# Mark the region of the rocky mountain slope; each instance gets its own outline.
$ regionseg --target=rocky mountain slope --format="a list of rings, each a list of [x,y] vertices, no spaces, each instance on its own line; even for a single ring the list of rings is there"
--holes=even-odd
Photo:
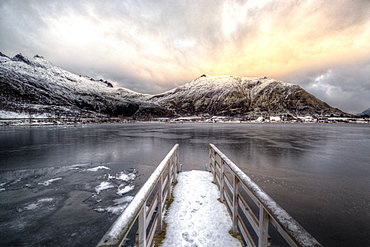
[[[86,76],[76,75],[53,65],[42,57],[37,55],[32,58],[28,58],[19,54],[12,58],[0,53],[0,111],[15,112],[30,114],[42,114],[51,117],[97,117],[128,116],[143,119],[154,117],[189,116],[250,116],[248,117],[288,114],[295,116],[310,115],[322,116],[329,115],[347,115],[338,109],[332,107],[308,93],[299,86],[276,80],[272,78],[260,77],[216,76],[204,75],[186,84],[164,93],[156,95],[140,94],[124,88],[114,88],[110,82],[102,80],[96,80]]]
[[[213,76],[203,75],[202,76],[182,86],[176,88],[165,93],[153,96],[150,100],[163,106],[173,111],[178,115],[205,115],[240,116],[260,114],[267,115],[283,114],[300,115],[340,115],[345,113],[338,109],[332,107],[308,93],[299,86],[276,80],[272,78],[262,77]]]
[[[51,117],[74,117],[79,116],[83,117],[114,116],[170,116],[171,112],[157,104],[146,101],[144,95],[122,88],[113,88],[112,84],[103,80],[95,80],[89,77],[76,75],[53,65],[42,57],[37,55],[32,58],[28,58],[19,54],[12,58],[0,53],[0,110],[28,113],[48,114]]]

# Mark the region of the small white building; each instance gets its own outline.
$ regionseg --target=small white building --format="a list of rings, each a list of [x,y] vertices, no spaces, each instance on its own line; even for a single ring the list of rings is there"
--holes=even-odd
[[[257,122],[264,122],[265,121],[264,117],[261,116],[257,118],[256,121]]]
[[[270,122],[280,122],[281,121],[281,117],[279,116],[270,116]]]
[[[175,119],[175,121],[184,122],[195,122],[203,120],[203,118],[202,117],[194,116],[191,116],[187,117],[180,117]]]
[[[299,119],[303,122],[316,122],[316,119],[311,116],[307,115],[303,117],[296,117]]]
[[[224,122],[228,120],[229,120],[229,118],[224,116],[214,116],[208,120],[210,120],[210,121],[215,123],[218,122]]]

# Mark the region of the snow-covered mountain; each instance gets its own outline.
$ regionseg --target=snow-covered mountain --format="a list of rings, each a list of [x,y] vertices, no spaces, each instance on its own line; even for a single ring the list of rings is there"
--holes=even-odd
[[[308,93],[299,86],[277,80],[272,78],[260,77],[215,76],[202,75],[202,76],[184,85],[178,87],[165,93],[153,96],[150,100],[172,110],[178,115],[202,115],[206,114],[213,115],[235,116],[250,115],[261,113],[267,115],[274,114],[311,115],[336,115],[345,114],[340,110],[332,107]]]
[[[363,112],[356,114],[358,116],[365,116],[365,115],[369,116],[370,114],[370,108],[368,108],[368,109],[363,111]]]
[[[272,78],[262,77],[212,76],[204,75],[186,84],[161,94],[155,95],[142,94],[123,88],[114,88],[110,82],[102,80],[96,80],[86,76],[76,75],[53,65],[42,57],[37,55],[30,59],[20,54],[12,58],[8,57],[0,52],[0,111],[24,113],[29,114],[40,114],[44,116],[57,117],[131,116],[139,118],[144,118],[168,116],[191,116],[195,115],[208,116],[216,115],[221,116],[248,116],[281,114],[302,115],[348,115],[338,109],[332,107],[308,93],[298,86],[280,81]]]
[[[1,87],[0,96],[0,110],[12,112],[20,112],[32,114],[36,113],[41,114],[48,114],[52,117],[64,116],[68,117],[78,116],[85,117],[108,116],[141,116],[145,115],[154,116],[170,115],[171,113],[157,104],[149,102],[145,100],[148,96],[134,92],[130,90],[122,88],[113,88],[112,84],[103,80],[95,80],[89,77],[85,76],[76,75],[53,65],[42,57],[37,55],[32,58],[28,58],[20,54],[12,58],[0,53],[0,83]]]

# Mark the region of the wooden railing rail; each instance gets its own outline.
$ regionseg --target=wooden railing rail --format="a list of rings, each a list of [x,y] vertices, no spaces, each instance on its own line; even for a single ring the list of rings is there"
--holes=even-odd
[[[232,233],[241,237],[247,246],[252,246],[265,247],[270,246],[272,240],[269,235],[269,222],[273,225],[289,246],[302,246],[306,247],[321,246],[315,238],[314,238],[255,183],[214,145],[210,143],[209,162],[209,167],[214,177],[214,181],[218,186],[220,190],[220,199],[225,202],[232,218]],[[252,208],[258,208],[257,213],[253,212]],[[256,205],[249,205],[247,202],[251,203]],[[254,232],[248,231],[248,227]],[[257,245],[254,240],[257,238]]]
[[[125,210],[118,218],[111,227],[105,234],[96,247],[106,247],[121,246],[133,226],[135,222],[138,222],[138,229],[136,239],[137,246],[142,247],[151,246],[151,245],[155,231],[161,232],[163,229],[163,212],[166,200],[171,197],[172,189],[177,173],[179,165],[179,146],[177,143],[166,156],[139,191]]]

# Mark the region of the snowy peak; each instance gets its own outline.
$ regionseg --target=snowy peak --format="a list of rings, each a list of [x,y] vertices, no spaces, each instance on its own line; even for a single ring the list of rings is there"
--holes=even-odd
[[[140,115],[140,111],[154,115],[159,114],[161,115],[169,113],[164,108],[154,103],[144,101],[139,97],[142,95],[126,89],[114,89],[112,83],[101,79],[99,81],[87,76],[76,75],[52,64],[41,56],[37,55],[32,58],[27,58],[20,53],[12,58],[2,55],[0,58],[0,85],[2,90],[0,92],[0,104],[4,110],[16,112],[31,112],[40,114],[49,113],[53,115],[94,117],[95,116],[125,116]]]
[[[112,84],[102,80],[96,80],[92,78],[83,76],[78,76],[52,64],[41,56],[37,55],[36,54],[33,58],[29,58],[20,54],[18,54],[12,58],[4,57],[3,56],[2,63],[3,68],[7,68],[14,73],[27,77],[28,76],[38,76],[45,80],[47,80],[49,83],[58,87],[62,85],[65,86],[74,86],[76,87],[89,85],[92,89],[99,86],[112,87]],[[58,78],[58,81],[53,79]]]
[[[200,98],[204,97],[209,98],[211,95],[216,93],[220,96],[229,96],[231,92],[237,94],[238,92],[244,95],[248,92],[249,96],[254,96],[261,92],[269,87],[282,87],[280,88],[299,87],[292,84],[279,81],[273,78],[261,77],[241,77],[229,75],[225,76],[217,76],[203,75],[183,85],[159,95],[154,96],[153,99],[156,100],[161,101],[167,97],[165,96],[174,97],[178,97],[181,93],[184,97],[187,95],[192,94],[192,96],[196,98]]]
[[[150,99],[172,110],[179,115],[211,115],[238,116],[253,115],[258,113],[266,115],[275,114],[290,114],[294,115],[303,114],[310,114],[308,115],[321,114],[342,113],[340,110],[332,108],[324,102],[319,100],[296,85],[277,80],[273,78],[263,77],[241,77],[229,75],[225,76],[217,76],[203,75],[184,85],[155,96]]]
[[[11,60],[15,62],[22,62],[28,65],[33,66],[44,68],[46,68],[50,66],[52,66],[52,64],[44,59],[42,56],[36,55],[32,58],[27,58],[20,53],[16,55],[11,59]]]
[[[1,52],[0,53],[0,57],[3,57],[10,58]]]
[[[32,62],[27,58],[20,53],[16,55],[12,58],[12,61],[18,61],[23,62],[27,64],[32,65]]]
[[[182,86],[176,88],[167,92],[163,93],[163,95],[170,92],[184,90],[192,92],[205,93],[208,91],[216,91],[223,90],[227,89],[244,88],[255,91],[260,91],[262,90],[271,84],[280,85],[286,87],[295,85],[285,82],[279,81],[273,78],[261,77],[242,77],[229,75],[215,76],[203,75],[197,78]]]
[[[47,113],[54,114],[86,116],[133,116],[143,118],[170,116],[176,115],[181,116],[208,116],[212,115],[237,117],[278,114],[305,115],[342,115],[342,111],[331,107],[296,85],[266,77],[242,77],[230,75],[215,76],[209,75],[203,75],[183,85],[161,94],[155,95],[140,94],[124,88],[113,88],[113,84],[103,79],[97,80],[90,77],[73,74],[54,65],[39,55],[29,58],[19,54],[12,58],[0,53],[0,104],[4,110],[15,111],[35,111],[41,114]]]

